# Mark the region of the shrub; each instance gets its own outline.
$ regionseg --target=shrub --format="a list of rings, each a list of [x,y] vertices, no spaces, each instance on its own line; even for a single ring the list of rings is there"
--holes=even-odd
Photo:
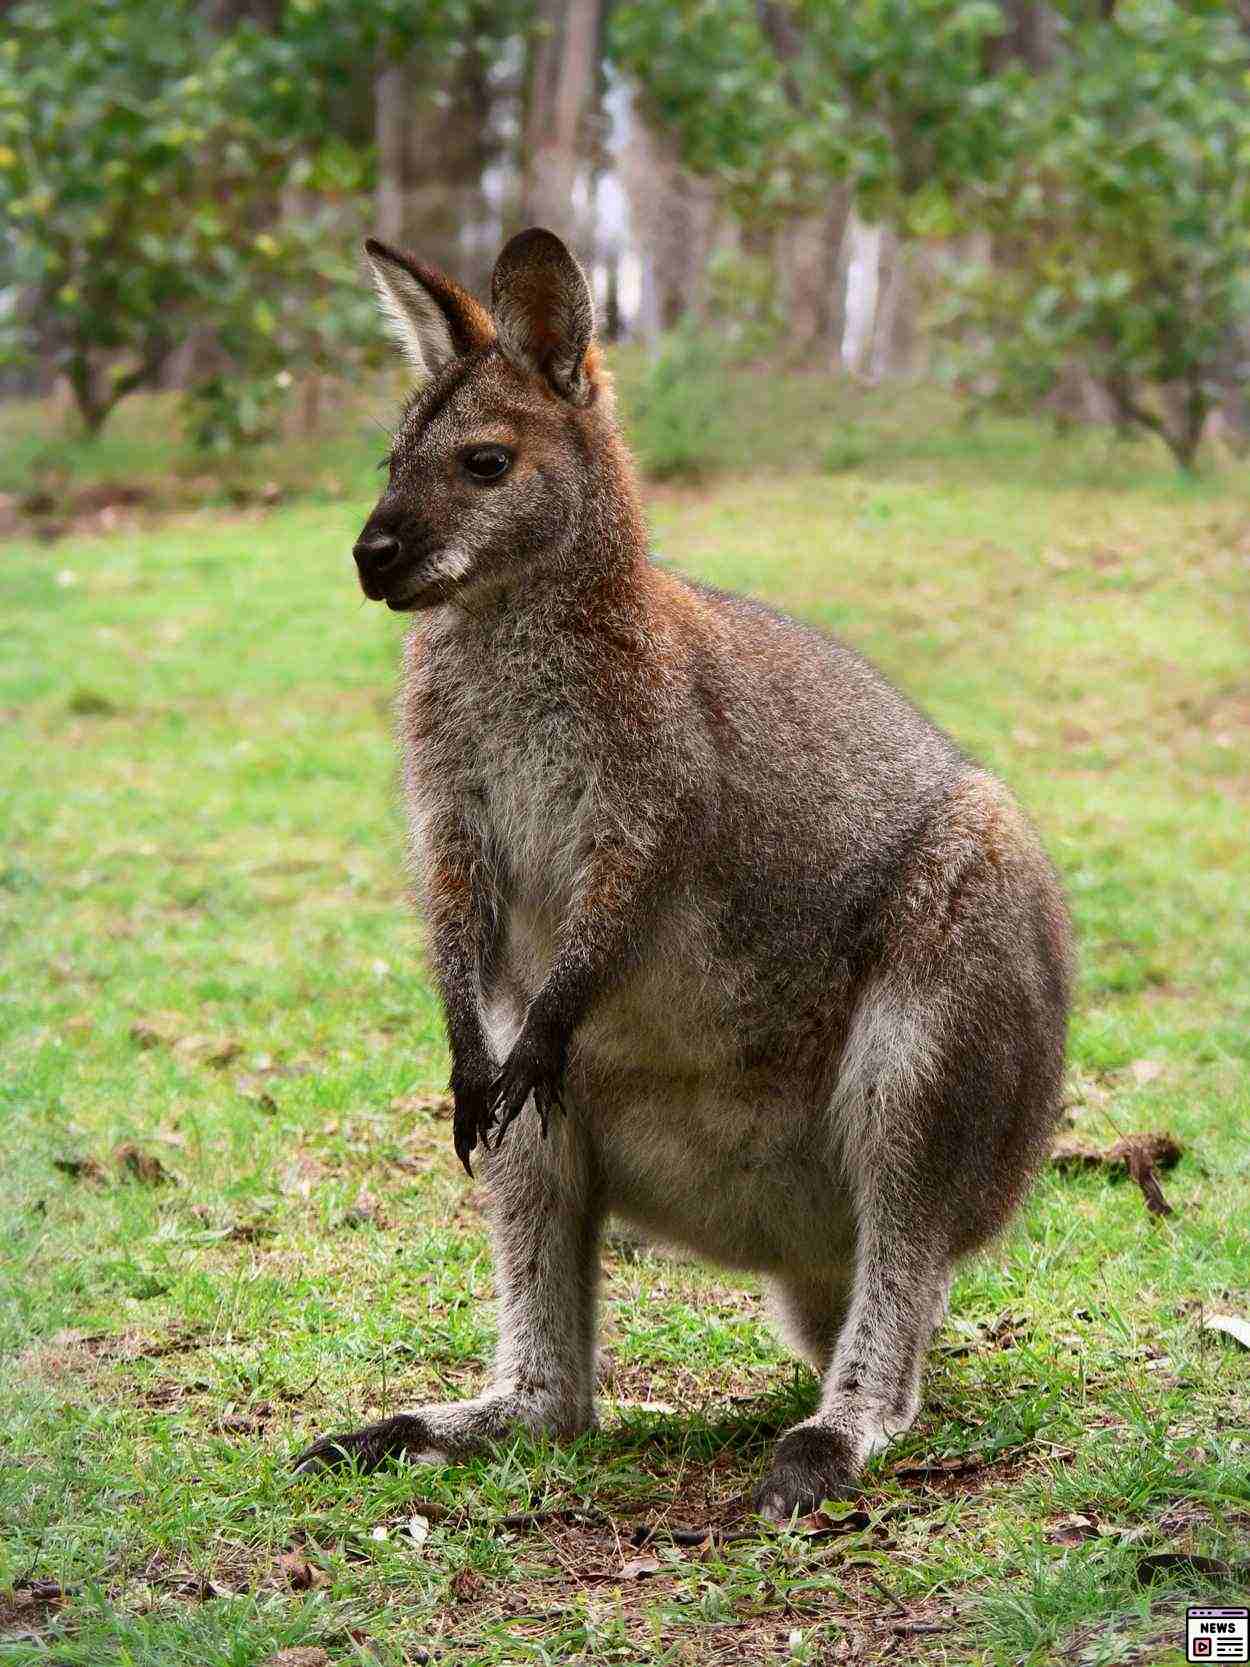
[[[690,326],[681,326],[665,338],[636,391],[630,431],[645,472],[654,479],[698,479],[722,461],[726,424],[725,411],[729,391],[725,352],[712,338]]]

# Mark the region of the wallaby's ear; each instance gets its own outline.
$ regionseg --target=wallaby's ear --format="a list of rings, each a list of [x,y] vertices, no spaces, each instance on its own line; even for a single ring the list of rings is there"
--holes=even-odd
[[[493,341],[494,333],[488,313],[476,299],[446,275],[377,240],[369,238],[364,245],[384,317],[400,345],[418,372],[435,375],[450,359],[486,348]]]
[[[575,405],[587,405],[594,394],[593,303],[589,286],[580,267],[562,241],[549,231],[535,227],[512,238],[498,257],[492,280],[492,308],[499,350],[520,367],[541,373],[556,390]]]

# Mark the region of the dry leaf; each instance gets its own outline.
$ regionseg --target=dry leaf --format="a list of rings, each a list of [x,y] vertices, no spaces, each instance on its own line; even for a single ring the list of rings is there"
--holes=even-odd
[[[295,1647],[280,1650],[266,1659],[259,1667],[330,1667],[330,1658],[327,1652],[319,1647]]]
[[[1054,1543],[1069,1546],[1077,1545],[1090,1538],[1097,1537],[1099,1531],[1096,1519],[1088,1515],[1077,1513],[1073,1513],[1059,1521],[1047,1536]]]
[[[357,1228],[368,1225],[379,1227],[386,1225],[377,1199],[367,1189],[362,1189],[353,1205],[346,1210],[342,1218],[342,1225],[351,1228]]]
[[[453,1112],[453,1100],[448,1094],[422,1093],[415,1093],[393,1098],[390,1102],[390,1109],[396,1112],[420,1115],[428,1115],[441,1120],[449,1120]]]
[[[174,1042],[174,1053],[185,1061],[196,1064],[204,1064],[220,1069],[239,1057],[243,1050],[242,1044],[236,1038],[204,1035],[189,1035]]]
[[[892,1473],[900,1478],[919,1479],[943,1476],[953,1476],[973,1473],[983,1468],[986,1462],[983,1455],[976,1454],[915,1461],[900,1461],[892,1467]]]
[[[1232,1565],[1222,1560],[1203,1555],[1181,1552],[1150,1553],[1140,1559],[1135,1570],[1137,1579],[1144,1585],[1176,1572],[1183,1580],[1186,1574],[1196,1574],[1219,1580],[1241,1580],[1250,1577],[1250,1565]]]
[[[311,1589],[316,1579],[315,1571],[304,1554],[294,1549],[281,1554],[277,1560],[278,1567],[282,1572],[288,1586],[294,1591],[305,1591]]]
[[[264,1078],[256,1074],[244,1073],[235,1079],[235,1088],[241,1097],[253,1100],[265,1111],[274,1112],[278,1110],[277,1101],[265,1085]]]
[[[450,1583],[450,1592],[455,1602],[464,1603],[475,1601],[483,1593],[486,1584],[482,1577],[472,1570],[466,1567],[459,1570]]]
[[[140,1048],[149,1049],[164,1045],[172,1045],[176,1039],[179,1026],[183,1023],[181,1014],[165,1012],[153,1014],[132,1022],[129,1033],[131,1038]]]
[[[871,1524],[871,1517],[867,1511],[855,1510],[835,1519],[821,1509],[797,1519],[795,1531],[811,1539],[824,1539],[867,1530]]]
[[[619,1571],[618,1578],[625,1580],[641,1580],[659,1573],[663,1565],[655,1558],[643,1556],[634,1558],[624,1563]]]
[[[430,1521],[425,1515],[417,1514],[411,1517],[407,1524],[407,1531],[410,1537],[418,1547],[423,1546],[429,1535],[430,1529]]]
[[[1154,1215],[1169,1216],[1174,1212],[1164,1196],[1156,1175],[1155,1164],[1147,1142],[1130,1140],[1121,1143],[1128,1172],[1141,1190],[1147,1210]]]
[[[1160,1077],[1163,1073],[1164,1067],[1160,1061],[1149,1059],[1140,1059],[1132,1062],[1128,1068],[1130,1074],[1137,1085],[1142,1086],[1146,1085]]]
[[[1178,1162],[1183,1150],[1179,1142],[1169,1133],[1154,1132],[1127,1137],[1103,1151],[1072,1140],[1061,1140],[1055,1143],[1051,1156],[1052,1165],[1062,1170],[1103,1167],[1114,1173],[1121,1170],[1131,1176],[1141,1190],[1148,1210],[1155,1215],[1169,1215],[1173,1213],[1161,1190],[1156,1171],[1171,1169]]]
[[[103,1182],[106,1178],[106,1173],[102,1165],[92,1157],[62,1158],[53,1160],[53,1166],[73,1179],[94,1182]]]
[[[114,1153],[114,1160],[118,1167],[135,1179],[147,1185],[158,1185],[172,1183],[173,1178],[156,1156],[143,1150],[132,1141],[118,1146]]]
[[[1231,1315],[1211,1314],[1203,1318],[1203,1330],[1208,1330],[1231,1337],[1244,1348],[1250,1349],[1250,1321],[1240,1317]]]

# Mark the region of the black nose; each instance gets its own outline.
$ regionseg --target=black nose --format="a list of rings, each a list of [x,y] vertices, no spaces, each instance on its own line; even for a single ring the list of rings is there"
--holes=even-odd
[[[397,562],[401,553],[400,540],[392,534],[381,532],[373,532],[357,541],[353,548],[353,555],[362,579],[376,580],[384,578]]]

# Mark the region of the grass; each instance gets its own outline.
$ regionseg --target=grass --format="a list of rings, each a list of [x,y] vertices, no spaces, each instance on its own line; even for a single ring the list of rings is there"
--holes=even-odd
[[[658,552],[700,576],[760,592],[847,635],[1020,792],[1064,870],[1083,958],[1068,1097],[1077,1135],[1101,1145],[1132,1129],[1172,1129],[1185,1155],[1162,1183],[1176,1214],[1153,1219],[1130,1183],[1048,1171],[1004,1245],[963,1272],[927,1375],[921,1420],[872,1470],[841,1531],[821,1537],[755,1531],[742,1503],[777,1429],[812,1403],[814,1384],[771,1340],[755,1286],[614,1238],[608,1246],[602,1429],[569,1449],[523,1441],[456,1470],[293,1479],[285,1462],[305,1438],[411,1402],[471,1391],[491,1353],[490,1278],[479,1195],[455,1167],[441,1094],[446,1056],[403,886],[390,707],[399,625],[356,599],[345,554],[370,492],[363,430],[314,454],[309,478],[344,457],[342,492],[264,513],[199,512],[110,534],[4,546],[0,576],[0,930],[4,1203],[0,1221],[0,1660],[15,1667],[243,1667],[302,1645],[337,1663],[671,1663],[890,1660],[993,1663],[1180,1661],[1185,1599],[1242,1596],[1250,1511],[1250,1355],[1200,1326],[1204,1311],[1246,1312],[1250,1282],[1250,771],[1250,551],[1243,482],[1230,473],[1180,484],[1154,452],[1086,435],[1065,448],[1028,424],[953,430],[932,396],[855,395],[817,381],[763,385],[736,435],[744,466],[701,492],[665,487],[651,503]],[[637,1528],[679,1524],[724,1530],[704,1547],[630,1543]],[[821,462],[852,413],[862,461]],[[1155,1552],[1204,1555],[1212,1565],[1144,1565]],[[644,1580],[620,1575],[640,1555],[660,1565]]]

